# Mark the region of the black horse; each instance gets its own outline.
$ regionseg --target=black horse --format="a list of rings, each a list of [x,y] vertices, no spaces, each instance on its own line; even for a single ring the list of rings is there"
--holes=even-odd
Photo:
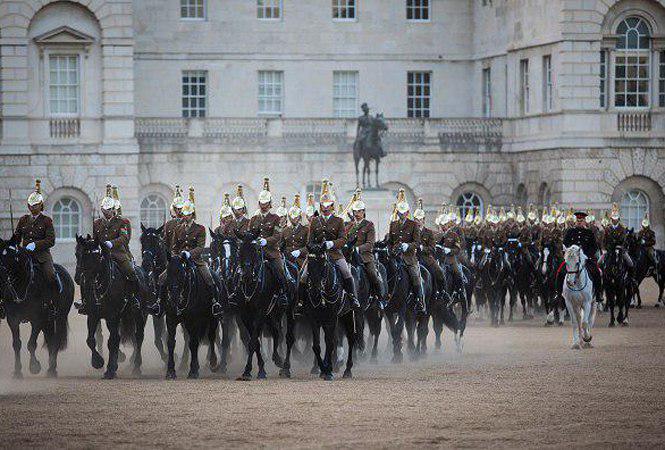
[[[504,317],[505,299],[508,288],[507,285],[507,270],[505,260],[505,253],[498,248],[493,248],[483,255],[479,268],[478,283],[482,283],[480,289],[487,300],[489,304],[490,309],[491,325],[496,326],[504,325]]]
[[[273,340],[273,360],[279,368],[284,369],[284,363],[278,353],[279,331],[275,322],[269,320],[269,316],[276,306],[279,289],[279,285],[276,277],[270,269],[262,249],[256,240],[257,236],[250,233],[245,233],[240,237],[241,241],[238,255],[239,265],[239,278],[238,291],[235,296],[239,311],[242,324],[248,332],[247,353],[247,360],[243,373],[237,380],[248,381],[252,379],[252,366],[254,354],[256,354],[258,369],[257,378],[266,379],[265,363],[261,349],[261,336],[265,326],[271,329]],[[288,348],[293,344],[292,340],[287,342]],[[283,371],[282,376],[288,376]],[[286,351],[290,354],[290,348]]]
[[[200,377],[200,369],[198,352],[201,342],[207,340],[210,346],[208,358],[210,368],[214,373],[218,368],[217,356],[214,349],[217,333],[217,327],[218,321],[212,315],[212,304],[215,293],[208,288],[200,275],[194,262],[182,255],[170,256],[167,266],[167,288],[162,300],[165,310],[168,337],[167,342],[168,355],[166,375],[166,379],[175,379],[176,375],[174,349],[175,351],[177,325],[181,324],[188,338],[186,344],[190,353],[190,365],[188,378],[193,379]],[[213,277],[215,282],[220,283],[214,272]]]
[[[19,242],[13,238],[7,241],[0,239],[0,291],[5,304],[7,322],[12,334],[12,343],[15,356],[13,378],[22,378],[20,327],[21,322],[31,322],[31,333],[27,346],[30,353],[30,372],[35,375],[41,371],[41,365],[35,354],[38,336],[42,332],[49,354],[49,366],[46,376],[57,377],[57,354],[66,348],[68,337],[68,315],[73,302],[74,290],[73,280],[61,265],[54,265],[59,282],[57,291],[48,290],[45,286],[44,274],[39,271],[30,253],[19,246]]]
[[[639,310],[642,306],[642,301],[639,286],[646,278],[652,277],[659,285],[659,289],[662,284],[660,281],[659,270],[660,261],[655,264],[649,259],[648,250],[643,240],[638,239],[638,235],[631,230],[627,236],[626,243],[626,247],[634,264],[633,273],[633,279],[634,283],[632,287],[631,298],[631,304],[634,304]]]
[[[513,321],[514,308],[519,297],[523,310],[523,320],[533,319],[532,311],[534,306],[535,278],[535,270],[532,263],[528,259],[524,252],[528,252],[528,249],[522,248],[522,244],[514,238],[510,238],[506,246],[506,252],[510,265],[508,280],[509,282],[508,287],[510,299],[509,306],[509,322]]]
[[[142,233],[140,239],[142,254],[141,266],[146,276],[149,288],[155,296],[159,295],[158,288],[158,280],[160,275],[166,268],[168,260],[168,254],[165,243],[163,239],[163,225],[158,228],[150,227],[146,227],[141,223]],[[167,354],[164,349],[165,341],[165,321],[164,316],[153,316],[154,342],[162,360],[166,362],[167,358]]]
[[[348,350],[346,365],[343,378],[351,378],[357,327],[355,313],[352,309],[350,302],[342,287],[341,273],[327,253],[322,243],[308,244],[307,273],[306,282],[301,284],[301,293],[305,314],[310,324],[312,335],[312,346],[321,379],[329,381],[333,380],[334,363],[333,359],[338,346],[338,331],[343,332],[347,338]],[[323,329],[326,348],[323,359],[321,355],[320,333]],[[312,374],[316,373],[313,367]]]
[[[563,298],[560,294],[557,284],[557,273],[563,260],[561,252],[561,248],[555,248],[556,244],[547,243],[540,253],[537,270],[541,273],[541,287],[539,292],[547,316],[546,321],[546,325],[551,325],[555,323],[563,325],[566,307]]]
[[[624,326],[628,326],[628,314],[630,302],[630,295],[632,282],[629,275],[628,266],[624,259],[621,246],[617,246],[612,249],[608,249],[603,262],[603,285],[608,307],[610,311],[610,318],[609,327],[614,327],[616,322]],[[618,311],[615,323],[615,307]]]
[[[118,364],[119,347],[121,342],[133,342],[135,352],[132,356],[134,375],[141,375],[142,356],[141,352],[144,336],[144,331],[147,318],[143,311],[135,308],[128,300],[128,282],[119,270],[117,264],[112,260],[109,250],[88,235],[84,237],[76,235],[77,278],[82,291],[88,300],[87,330],[88,334],[86,342],[92,353],[91,364],[96,370],[104,366],[104,359],[97,350],[95,334],[101,320],[105,320],[109,333],[108,347],[109,351],[107,369],[103,376],[106,380],[116,378]],[[136,273],[140,283],[148,283],[142,268],[136,268]],[[142,304],[143,309],[146,305]]]

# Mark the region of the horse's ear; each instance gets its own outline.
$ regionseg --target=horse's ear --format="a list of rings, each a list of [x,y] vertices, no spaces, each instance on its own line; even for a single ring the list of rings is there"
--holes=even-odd
[[[562,244],[562,249],[564,253],[569,249],[565,246],[567,245]]]
[[[146,229],[143,223],[141,221],[140,226],[141,230],[144,234],[146,230]]]
[[[86,240],[90,240],[91,239],[91,235],[88,233],[86,236]]]
[[[76,242],[80,244],[82,239],[82,237],[76,233]]]
[[[163,223],[159,228],[157,228],[156,232],[161,235],[163,231],[164,225]]]
[[[209,235],[210,233],[211,238],[215,238],[216,237],[216,233],[215,232],[212,228],[208,227]]]

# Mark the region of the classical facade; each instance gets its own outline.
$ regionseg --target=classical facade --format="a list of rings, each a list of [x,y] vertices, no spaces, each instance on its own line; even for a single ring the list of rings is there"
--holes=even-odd
[[[665,233],[665,0],[62,0],[1,0],[0,5],[0,162],[1,228],[6,236],[10,229],[9,192],[17,216],[36,176],[43,180],[48,210],[54,216],[59,241],[55,259],[71,263],[74,234],[88,232],[106,182],[119,184],[125,212],[133,221],[156,225],[164,220],[174,184],[195,185],[201,221],[215,221],[225,191],[232,192],[236,184],[243,183],[250,201],[254,203],[263,175],[269,175],[276,196],[310,192],[322,177],[332,177],[344,199],[356,184],[351,149],[361,102],[384,114],[389,128],[383,139],[389,155],[381,163],[381,181],[389,195],[372,194],[378,211],[388,211],[391,193],[403,186],[412,202],[420,196],[432,213],[442,202],[481,206],[556,202],[599,210],[620,202],[626,222],[635,227],[648,212],[661,244]]]

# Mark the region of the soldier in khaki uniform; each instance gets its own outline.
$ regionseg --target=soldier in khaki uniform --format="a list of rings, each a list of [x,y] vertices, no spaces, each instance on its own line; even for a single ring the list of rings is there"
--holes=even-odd
[[[300,205],[300,195],[296,193],[293,205],[288,212],[288,219],[291,224],[282,231],[282,241],[284,245],[285,258],[296,265],[299,271],[303,268],[307,259],[307,242],[308,228],[303,223],[302,211]]]
[[[366,218],[366,206],[362,199],[360,190],[357,190],[353,201],[350,206],[353,215],[353,219],[350,224],[347,230],[347,242],[352,243],[358,252],[372,289],[381,304],[385,306],[386,288],[377,268],[373,253],[376,236],[374,224]]]
[[[212,231],[217,235],[226,236],[230,236],[233,231],[235,224],[235,219],[231,207],[229,194],[225,192],[224,197],[223,204],[220,211],[220,225]]]
[[[237,186],[236,196],[233,200],[231,206],[235,221],[233,225],[229,230],[230,234],[241,235],[245,233],[249,230],[249,223],[250,221],[247,216],[247,212],[242,185]]]
[[[195,222],[196,216],[196,210],[193,187],[189,187],[189,198],[185,202],[181,212],[183,216],[181,221],[175,229],[171,245],[169,251],[172,257],[182,256],[194,263],[199,274],[210,291],[213,295],[212,313],[214,317],[220,318],[224,312],[219,301],[219,293],[207,263],[203,258],[202,254],[205,248],[206,238],[206,231],[204,226]]]
[[[404,190],[400,189],[395,207],[394,216],[394,220],[390,223],[388,237],[388,243],[394,251],[400,251],[408,272],[412,289],[417,299],[419,312],[425,314],[426,310],[423,287],[419,263],[416,255],[416,251],[420,244],[420,230],[416,223],[409,218],[410,207],[406,200]]]
[[[280,250],[281,236],[283,228],[280,224],[282,220],[278,215],[271,212],[272,204],[272,196],[269,185],[269,180],[266,176],[264,179],[264,186],[258,197],[259,209],[250,220],[248,230],[256,237],[257,241],[263,250],[266,261],[271,268],[278,282],[280,291],[280,297],[282,302],[288,302],[286,295],[292,295],[292,291],[291,287],[288,283]]]
[[[656,281],[659,282],[659,276],[657,255],[654,248],[656,241],[656,236],[654,231],[650,227],[649,214],[647,211],[641,223],[642,227],[640,231],[638,232],[637,237],[641,244],[645,246],[649,265],[653,268],[653,272],[655,276]]]
[[[439,290],[443,289],[445,285],[444,274],[442,269],[435,256],[436,252],[436,245],[440,238],[440,233],[425,226],[425,212],[422,205],[422,199],[418,200],[419,205],[414,214],[414,219],[420,231],[420,239],[419,252],[420,258],[423,264],[428,270],[436,282],[436,289]]]
[[[613,204],[610,217],[611,221],[609,225],[605,228],[604,239],[604,243],[606,251],[599,259],[598,263],[602,264],[606,256],[607,252],[613,251],[619,247],[624,260],[630,269],[633,267],[633,262],[624,246],[628,232],[624,225],[620,221],[620,214],[618,204]]]
[[[340,271],[342,278],[342,282],[343,288],[351,298],[352,306],[357,309],[360,307],[357,296],[357,288],[349,266],[341,251],[342,247],[346,244],[345,227],[343,219],[334,215],[336,198],[331,191],[328,180],[323,180],[320,201],[320,215],[312,214],[310,221],[308,236],[308,245],[320,245],[322,242],[328,254]],[[307,277],[307,267],[305,267],[301,279],[301,283],[306,283]]]
[[[54,295],[59,290],[50,249],[55,245],[55,234],[52,219],[44,214],[44,199],[41,192],[41,182],[38,178],[35,182],[35,190],[27,199],[29,213],[20,218],[13,234],[12,240],[16,241],[30,254],[35,265],[43,275],[46,286]],[[53,295],[47,295],[48,307],[54,309]],[[4,306],[0,298],[0,317],[4,317]]]

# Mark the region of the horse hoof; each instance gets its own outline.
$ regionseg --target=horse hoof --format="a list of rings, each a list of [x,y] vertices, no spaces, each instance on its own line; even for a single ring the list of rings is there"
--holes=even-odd
[[[120,350],[119,349],[117,359],[118,363],[124,363],[126,360],[126,355]]]
[[[23,379],[23,376],[21,371],[20,370],[18,371],[14,371],[13,374],[13,379],[20,380],[18,379]]]
[[[190,371],[188,375],[188,379],[198,379],[199,377],[199,372],[197,371]]]
[[[291,374],[289,369],[284,368],[280,370],[279,373],[280,378],[291,378]]]
[[[660,306],[659,302],[658,304],[657,302],[654,307],[657,308],[661,307]]]
[[[621,323],[622,326],[625,327],[629,326],[629,323],[627,319],[622,322]]]
[[[235,379],[238,381],[251,381],[252,379],[251,374],[246,374],[246,373]]]
[[[394,355],[391,362],[394,364],[400,364],[403,362],[403,358],[402,354],[398,354]]]
[[[136,377],[140,377],[142,376],[142,372],[141,368],[135,367],[132,371],[132,375]]]
[[[352,373],[350,369],[346,369],[343,375],[343,379],[344,378],[350,379],[353,378]]]
[[[100,369],[103,367],[104,363],[104,359],[98,354],[93,354],[92,358],[91,359],[91,364],[94,369]]]
[[[266,379],[267,377],[267,375],[265,371],[259,371],[257,375],[257,379]]]
[[[613,321],[609,323],[608,326],[610,328],[612,328],[616,326],[615,321],[614,323]]]
[[[57,378],[57,370],[55,369],[48,369],[46,375],[49,378]]]
[[[39,361],[35,359],[30,361],[29,369],[31,374],[35,375],[40,373],[41,371],[41,365]]]
[[[107,370],[103,375],[103,379],[111,380],[116,378],[116,373]]]
[[[319,368],[317,367],[312,367],[312,368],[310,372],[311,375],[319,375],[320,371],[319,373]]]
[[[220,370],[220,366],[216,363],[212,363],[208,365],[211,372],[216,373]]]
[[[593,345],[589,342],[583,342],[582,344],[582,348],[585,349],[589,349],[593,348]]]
[[[174,380],[177,378],[176,371],[174,370],[168,370],[165,377],[168,380]]]
[[[282,368],[284,367],[284,363],[281,357],[277,356],[273,356],[273,361],[277,368]]]
[[[581,348],[579,344],[573,344],[571,348],[571,349],[576,350],[580,350]]]
[[[323,376],[324,381],[333,381],[334,379],[334,375],[332,373],[328,373]]]

